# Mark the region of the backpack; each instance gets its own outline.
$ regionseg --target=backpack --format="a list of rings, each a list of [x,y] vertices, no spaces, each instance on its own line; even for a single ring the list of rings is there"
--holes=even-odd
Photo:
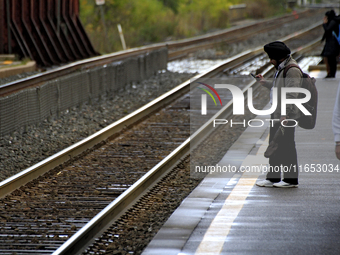
[[[340,45],[340,24],[339,26],[339,35],[336,35],[335,31],[332,31],[333,36],[335,37],[339,45]]]
[[[295,67],[299,69],[302,73],[302,82],[301,87],[307,89],[311,94],[311,99],[307,102],[302,105],[313,115],[306,115],[302,114],[302,115],[298,120],[298,124],[301,128],[308,129],[312,129],[314,128],[316,123],[317,113],[318,94],[315,83],[316,83],[316,79],[303,72],[299,66],[294,64],[289,64],[291,65],[286,66],[284,70],[283,76],[285,79],[287,71],[292,67]],[[300,93],[298,97],[299,98],[303,98],[306,96],[302,93]]]
[[[334,19],[334,20],[337,24],[339,27],[339,31],[338,33],[339,35],[336,34],[335,31],[332,31],[332,34],[336,39],[339,45],[340,45],[340,16],[336,16]]]

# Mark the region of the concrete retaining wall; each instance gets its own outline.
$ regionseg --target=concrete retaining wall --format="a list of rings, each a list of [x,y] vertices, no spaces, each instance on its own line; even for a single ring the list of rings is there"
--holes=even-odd
[[[126,59],[126,60],[111,63],[104,66],[81,71],[77,71],[46,83],[34,88],[27,89],[0,99],[0,137],[15,131],[23,131],[29,125],[39,124],[43,120],[52,116],[58,116],[59,113],[73,107],[97,98],[103,94],[115,92],[134,82],[138,82],[151,76],[159,70],[167,69],[167,60],[168,52],[166,47],[140,56]]]

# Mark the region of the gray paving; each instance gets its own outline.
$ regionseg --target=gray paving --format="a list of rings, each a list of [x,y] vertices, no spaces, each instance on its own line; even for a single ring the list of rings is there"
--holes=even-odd
[[[298,162],[301,167],[299,179],[299,188],[293,189],[261,188],[256,186],[252,187],[237,216],[233,221],[229,232],[223,241],[220,253],[205,252],[199,254],[340,254],[340,184],[340,161],[336,159],[334,152],[334,145],[331,124],[332,113],[337,89],[340,79],[329,81],[318,79],[317,84],[319,93],[318,120],[316,128],[312,130],[296,129],[296,140],[298,155]],[[198,254],[198,249],[216,216],[220,212],[223,205],[239,181],[239,176],[229,173],[214,178],[210,174],[188,197],[169,219],[142,254]],[[231,162],[239,167],[247,157],[261,153],[258,148],[268,135],[268,127],[263,129],[247,130],[228,152],[222,161],[226,163]],[[324,167],[325,172],[311,172],[313,165]],[[311,75],[323,77],[326,73],[320,72]],[[234,177],[236,182],[229,182]],[[263,178],[262,174],[259,179]]]

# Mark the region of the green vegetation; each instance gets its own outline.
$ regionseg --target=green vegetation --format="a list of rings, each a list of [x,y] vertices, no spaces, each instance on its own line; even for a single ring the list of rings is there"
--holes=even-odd
[[[122,27],[127,47],[130,48],[168,40],[172,40],[189,37],[216,30],[226,28],[234,21],[240,18],[263,18],[284,13],[286,1],[266,0],[212,0],[208,1],[204,0],[106,0],[104,6],[97,6],[94,0],[80,0],[80,17],[85,28],[96,50],[102,53],[106,53],[121,50],[122,47],[117,27],[120,23]],[[248,5],[245,11],[235,10],[230,10],[230,5],[244,4]],[[103,25],[101,13],[101,7],[104,14],[106,27]]]

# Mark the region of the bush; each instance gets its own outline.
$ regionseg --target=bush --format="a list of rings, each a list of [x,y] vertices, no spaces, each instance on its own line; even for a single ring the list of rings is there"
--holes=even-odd
[[[229,24],[229,6],[242,3],[247,3],[247,17],[254,18],[263,18],[283,11],[283,5],[281,1],[267,0],[226,0],[212,0],[208,1],[204,0],[106,0],[104,5],[100,7],[95,5],[95,0],[80,0],[80,17],[95,49],[101,53],[106,53],[121,50],[122,48],[118,31],[117,24],[121,24],[123,31],[127,47],[134,47],[156,42],[164,41],[170,38],[175,39],[189,37],[218,29],[228,28]],[[106,33],[102,21],[100,8],[102,7],[105,15]]]

